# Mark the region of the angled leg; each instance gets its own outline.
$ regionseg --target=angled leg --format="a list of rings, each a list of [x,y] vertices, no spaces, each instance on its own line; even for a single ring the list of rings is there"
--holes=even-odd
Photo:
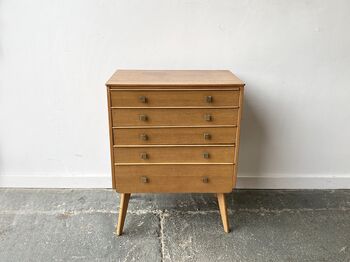
[[[217,193],[218,204],[219,206],[221,217],[224,229],[224,230],[226,233],[230,232],[229,222],[228,219],[227,208],[226,204],[225,197],[224,193]]]
[[[129,199],[130,199],[130,193],[121,193],[120,196],[120,206],[119,215],[118,219],[117,232],[116,232],[118,236],[122,234],[124,223],[127,211]]]

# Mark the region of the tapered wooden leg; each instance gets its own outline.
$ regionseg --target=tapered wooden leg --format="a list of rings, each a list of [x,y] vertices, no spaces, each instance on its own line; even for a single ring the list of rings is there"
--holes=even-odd
[[[119,215],[118,219],[117,232],[116,232],[118,236],[122,234],[124,223],[127,211],[129,199],[130,199],[130,193],[121,193],[120,196],[120,206]]]
[[[221,217],[224,229],[224,230],[226,233],[230,232],[229,222],[228,219],[227,208],[226,204],[225,197],[224,193],[217,193],[218,204],[219,206]]]

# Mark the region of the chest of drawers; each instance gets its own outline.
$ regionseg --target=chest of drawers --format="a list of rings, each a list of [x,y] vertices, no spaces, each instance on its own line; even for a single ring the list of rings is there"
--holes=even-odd
[[[225,232],[229,232],[229,226],[224,193],[231,192],[236,182],[240,127],[244,83],[229,71],[222,70],[214,71],[161,71],[139,70],[118,70],[107,83],[112,173],[112,184],[114,189],[121,194],[120,199],[120,209],[117,230],[119,236],[122,232],[128,204],[131,193],[215,193],[217,197],[221,216]]]

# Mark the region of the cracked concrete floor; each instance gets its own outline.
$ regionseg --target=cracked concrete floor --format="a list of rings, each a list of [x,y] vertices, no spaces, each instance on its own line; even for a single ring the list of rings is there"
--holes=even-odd
[[[184,194],[150,195],[141,194],[133,195],[130,202],[123,235],[119,237],[114,234],[117,218],[119,199],[117,194],[111,190],[35,189],[0,189],[0,261],[165,261],[350,261],[350,190],[237,190],[227,196],[232,232],[226,235],[223,231],[216,201],[212,194]]]

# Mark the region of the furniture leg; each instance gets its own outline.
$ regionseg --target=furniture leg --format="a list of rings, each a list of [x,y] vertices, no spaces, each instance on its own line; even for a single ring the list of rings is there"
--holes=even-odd
[[[224,193],[217,193],[218,204],[219,206],[221,217],[224,229],[224,230],[226,233],[230,232],[229,222],[228,219],[227,208],[226,204],[225,197]]]
[[[120,196],[120,204],[119,215],[118,219],[117,232],[116,232],[118,236],[122,234],[124,223],[127,211],[129,199],[131,194],[129,193],[121,193]]]

